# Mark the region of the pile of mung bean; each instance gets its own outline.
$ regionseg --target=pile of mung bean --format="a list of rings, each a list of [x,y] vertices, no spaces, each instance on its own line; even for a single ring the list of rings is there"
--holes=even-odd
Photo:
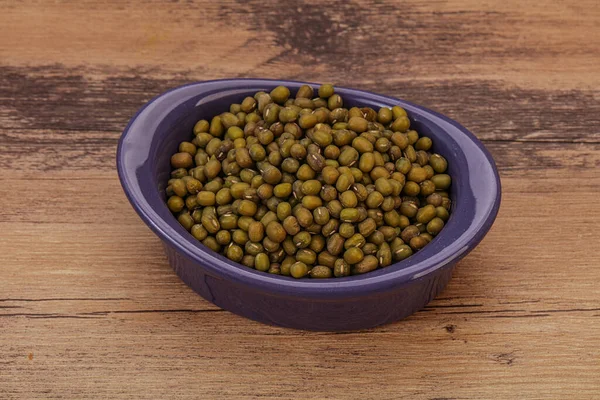
[[[432,140],[411,129],[407,112],[398,106],[375,109],[368,107],[344,108],[342,98],[330,84],[322,84],[316,94],[310,85],[300,86],[294,99],[288,87],[278,86],[268,93],[263,91],[230,106],[229,111],[195,124],[191,140],[180,143],[178,152],[171,157],[172,173],[166,189],[168,207],[182,226],[206,247],[250,268],[265,272],[300,278],[327,278],[363,274],[405,259],[428,244],[442,229],[449,216],[451,202],[447,191],[451,184],[446,158],[432,151]]]

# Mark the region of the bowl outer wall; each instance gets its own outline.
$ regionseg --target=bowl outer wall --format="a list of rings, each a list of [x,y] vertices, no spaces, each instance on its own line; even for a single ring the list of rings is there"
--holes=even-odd
[[[206,270],[209,275],[226,280],[251,290],[262,291],[286,297],[329,300],[365,296],[396,290],[437,270],[453,265],[477,245],[489,230],[497,214],[500,202],[500,181],[493,159],[482,144],[465,128],[443,115],[405,101],[364,91],[337,87],[336,91],[345,99],[347,105],[362,105],[374,107],[400,105],[408,111],[413,127],[434,140],[434,150],[445,156],[449,163],[449,172],[453,179],[451,195],[454,201],[451,217],[443,231],[424,249],[400,263],[360,276],[319,281],[301,280],[262,273],[242,266],[206,249],[182,228],[166,207],[162,190],[167,179],[169,166],[164,156],[174,152],[178,142],[189,138],[193,123],[201,118],[206,118],[227,110],[227,105],[259,90],[268,91],[278,85],[287,85],[294,92],[303,82],[256,79],[233,79],[194,83],[173,89],[156,97],[145,105],[131,120],[120,139],[117,152],[117,167],[123,188],[129,200],[142,219],[165,243]]]
[[[371,328],[400,320],[412,314],[420,309],[441,292],[451,278],[454,262],[414,280],[397,286],[395,290],[345,298],[323,299],[288,297],[244,287],[209,274],[194,261],[183,255],[170,245],[165,243],[165,250],[170,264],[180,278],[205,299],[226,310],[253,320],[268,324],[298,329],[318,331],[352,331]]]

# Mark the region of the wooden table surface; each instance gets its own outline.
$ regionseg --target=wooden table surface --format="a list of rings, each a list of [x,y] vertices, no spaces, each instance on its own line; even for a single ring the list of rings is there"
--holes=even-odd
[[[226,1],[14,1],[0,0],[0,399],[258,398],[297,399],[600,399],[600,201],[600,3],[596,1],[506,1],[310,1],[280,2],[274,0]],[[481,245],[459,264],[447,289],[423,310],[401,322],[366,331],[346,333],[311,333],[262,325],[218,309],[185,286],[168,266],[159,241],[134,213],[123,194],[115,171],[115,149],[120,133],[135,111],[153,96],[177,84],[221,77],[271,77],[334,83],[389,94],[427,106],[457,119],[482,139],[497,161],[503,184],[503,201],[496,223]]]

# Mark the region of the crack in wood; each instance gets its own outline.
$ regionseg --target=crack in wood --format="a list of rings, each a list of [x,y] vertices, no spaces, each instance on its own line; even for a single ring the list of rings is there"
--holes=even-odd
[[[218,309],[199,310],[197,309],[168,309],[164,310],[158,309],[153,310],[119,310],[105,311],[85,312],[73,314],[43,313],[16,313],[0,314],[0,317],[25,317],[34,319],[53,318],[73,318],[88,319],[106,316],[112,314],[134,314],[157,313],[200,313],[223,312],[226,310]]]
[[[130,298],[123,298],[117,297],[115,298],[41,298],[37,299],[21,298],[8,298],[0,299],[0,302],[36,302],[59,301],[112,301],[133,300]]]
[[[484,316],[481,318],[529,318],[546,317],[551,315],[549,314],[533,314],[529,315],[498,315]]]
[[[117,310],[99,311],[82,313],[78,313],[78,315],[97,315],[120,314],[132,314],[155,313],[199,313],[222,312],[226,311],[222,309],[205,309],[207,310],[195,309],[153,309],[151,310]]]
[[[576,312],[587,312],[600,311],[600,308],[573,308],[571,309],[564,309],[544,310],[539,310],[536,312],[545,313],[555,313]]]
[[[449,324],[444,327],[447,332],[450,333],[454,333],[456,329],[456,325],[452,324]]]
[[[512,366],[517,357],[516,356],[514,350],[513,352],[509,352],[503,353],[492,354],[492,357],[494,361],[508,366]]]
[[[485,306],[482,304],[458,304],[454,305],[428,305],[424,307],[433,309],[440,308],[465,308],[480,307]]]
[[[527,310],[516,310],[504,309],[502,310],[485,310],[463,311],[441,312],[438,314],[449,315],[455,315],[474,314],[478,314],[499,313],[508,313],[523,312],[527,312]]]
[[[33,319],[43,319],[62,318],[85,319],[94,319],[94,317],[90,316],[66,315],[50,313],[49,314],[41,313],[13,313],[11,314],[0,314],[0,317],[25,317]]]
[[[0,317],[18,317],[22,316],[30,318],[84,318],[96,316],[106,316],[112,314],[134,314],[157,313],[205,313],[226,312],[226,310],[220,309],[208,309],[204,310],[198,309],[152,309],[148,310],[116,310],[98,311],[78,313],[74,315],[68,315],[52,313],[18,313],[0,314]],[[581,312],[591,312],[600,310],[600,308],[593,308],[587,309],[577,308],[579,309],[555,310],[547,310],[529,311],[531,314],[515,315],[483,315],[482,318],[528,318],[547,317],[554,313]],[[506,310],[482,310],[472,311],[440,312],[437,314],[444,315],[489,314],[513,313],[527,312],[527,310]],[[363,332],[371,332],[370,330],[362,331],[335,332],[329,334],[355,334]],[[456,325],[450,324],[443,327],[450,333],[454,332]],[[424,309],[417,312],[418,313],[426,311],[435,311],[435,309],[428,310]],[[459,305],[453,307],[461,307]]]

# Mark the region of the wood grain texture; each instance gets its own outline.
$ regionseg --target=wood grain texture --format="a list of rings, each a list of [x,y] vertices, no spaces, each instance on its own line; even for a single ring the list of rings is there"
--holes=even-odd
[[[405,78],[401,80],[382,77],[381,82],[342,76],[334,81],[340,85],[375,91],[418,103],[442,112],[460,121],[485,140],[547,141],[600,143],[600,84],[594,89],[568,89],[546,90],[517,87],[500,81],[465,79],[435,79],[424,81]],[[0,93],[5,93],[0,99],[0,125],[16,137],[23,130],[45,129],[108,132],[116,134],[122,130],[134,111],[155,95],[175,86],[203,78],[195,73],[183,73],[179,76],[164,78],[141,67],[128,69],[102,68],[93,69],[81,67],[67,68],[61,66],[17,67],[0,65]],[[90,106],[94,106],[93,118],[79,118],[89,113]],[[269,77],[286,77],[285,73],[280,73]],[[321,80],[313,76],[305,79]],[[575,124],[574,115],[579,119]]]
[[[507,79],[515,83],[546,88],[598,87],[600,79],[595,70],[600,43],[597,24],[600,8],[595,0],[561,2],[544,0],[531,4],[515,1],[491,0],[481,4],[471,0],[441,1],[354,1],[332,0],[325,3],[313,0],[302,0],[291,3],[253,0],[195,1],[136,1],[125,3],[117,0],[53,1],[27,0],[19,3],[3,0],[0,26],[6,27],[0,39],[0,57],[18,65],[43,65],[59,63],[71,66],[89,64],[128,68],[134,65],[141,65],[160,74],[171,75],[186,71],[202,78],[237,75],[274,76],[300,76],[304,79],[339,81],[342,76],[354,82],[366,79],[375,84],[382,76],[418,79],[469,77]]]
[[[595,1],[539,1],[534,4],[510,1],[306,1],[172,1],[22,1],[0,0],[0,389],[0,399],[264,398],[271,399],[594,399],[600,394],[600,256],[598,252],[600,215],[595,210],[600,191],[600,25],[600,4]],[[158,240],[130,208],[118,182],[114,162],[117,139],[128,120],[142,104],[165,89],[191,81],[234,76],[254,76],[332,82],[400,97],[435,109],[457,119],[480,137],[494,156],[502,175],[503,201],[496,224],[478,248],[460,263],[447,289],[424,309],[402,322],[362,332],[310,333],[262,325],[225,312],[197,296],[169,269]]]

